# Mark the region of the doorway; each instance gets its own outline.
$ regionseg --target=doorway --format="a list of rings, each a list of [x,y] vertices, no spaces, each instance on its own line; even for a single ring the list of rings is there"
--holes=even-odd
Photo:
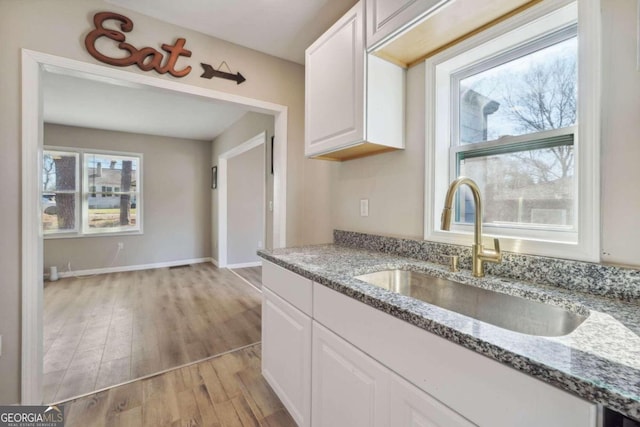
[[[249,110],[273,115],[275,120],[275,132],[277,136],[274,155],[274,161],[277,171],[274,175],[274,218],[273,225],[274,247],[285,247],[286,198],[287,107],[253,99],[106,67],[68,59],[23,49],[22,54],[22,246],[22,372],[22,404],[42,404],[43,370],[43,246],[40,209],[41,201],[39,195],[42,184],[41,174],[43,142],[42,91],[42,73],[51,72],[82,76],[123,85],[138,85],[172,91],[188,95],[245,106]]]
[[[256,253],[256,249],[262,249],[266,238],[265,228],[266,220],[265,204],[266,198],[265,150],[266,133],[263,132],[238,146],[221,154],[218,158],[219,166],[218,225],[218,244],[219,250],[218,259],[219,267],[235,268],[254,267],[260,265]]]

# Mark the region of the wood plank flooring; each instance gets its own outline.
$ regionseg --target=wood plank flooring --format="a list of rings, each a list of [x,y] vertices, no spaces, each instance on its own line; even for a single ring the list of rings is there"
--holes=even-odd
[[[253,285],[259,289],[261,289],[262,285],[262,269],[261,265],[256,267],[238,268],[231,270]]]
[[[261,346],[258,344],[147,379],[137,381],[72,401],[64,405],[66,427],[139,427],[186,426],[190,427],[209,426],[229,427],[234,426],[252,426],[295,427],[295,423],[273,391],[261,375]]]
[[[149,270],[108,274],[87,278],[70,278],[47,284],[44,290],[44,401],[48,403],[59,401],[192,362],[260,341],[261,294],[227,269],[218,269],[210,264],[199,264],[183,268]]]

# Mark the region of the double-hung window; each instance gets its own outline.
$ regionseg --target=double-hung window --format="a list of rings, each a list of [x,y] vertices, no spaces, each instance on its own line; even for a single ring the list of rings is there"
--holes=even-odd
[[[105,152],[70,148],[45,148],[43,158],[42,222],[44,234],[50,237],[75,237],[113,233],[142,232],[141,200],[142,155],[138,154]]]
[[[76,234],[79,230],[79,198],[80,190],[79,167],[80,156],[78,152],[63,150],[45,150],[43,154],[41,209],[43,230],[45,234]]]
[[[503,238],[503,248],[514,251],[584,259],[597,258],[597,215],[594,211],[596,187],[590,174],[598,174],[589,168],[597,154],[597,141],[587,135],[591,124],[581,122],[587,118],[584,106],[598,99],[581,99],[590,95],[579,89],[586,86],[579,66],[587,62],[577,54],[589,55],[579,44],[578,3],[547,1],[510,22],[427,61],[428,110],[427,179],[425,238],[456,243],[466,242],[473,229],[476,213],[471,191],[462,185],[455,198],[453,234],[440,231],[439,213],[449,183],[459,176],[466,176],[478,183],[483,199],[483,221],[486,232]]]

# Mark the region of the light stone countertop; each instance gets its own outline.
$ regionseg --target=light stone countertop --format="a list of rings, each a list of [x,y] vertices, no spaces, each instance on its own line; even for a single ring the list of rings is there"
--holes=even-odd
[[[590,401],[602,404],[636,420],[640,420],[640,303],[636,300],[624,301],[559,287],[488,275],[480,279],[472,277],[467,269],[453,274],[443,265],[395,254],[331,244],[259,251],[261,257],[309,279],[412,324]],[[398,268],[426,272],[435,276],[563,307],[589,316],[577,329],[568,335],[559,337],[541,337],[514,332],[405,296],[356,280],[354,276],[382,270]]]

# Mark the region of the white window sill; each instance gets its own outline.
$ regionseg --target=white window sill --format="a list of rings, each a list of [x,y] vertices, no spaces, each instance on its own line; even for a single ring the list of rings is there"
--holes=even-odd
[[[88,238],[114,237],[142,235],[144,234],[142,230],[138,230],[134,231],[124,231],[109,233],[88,233],[84,234],[78,233],[66,233],[44,234],[43,237],[44,240],[65,239]]]

